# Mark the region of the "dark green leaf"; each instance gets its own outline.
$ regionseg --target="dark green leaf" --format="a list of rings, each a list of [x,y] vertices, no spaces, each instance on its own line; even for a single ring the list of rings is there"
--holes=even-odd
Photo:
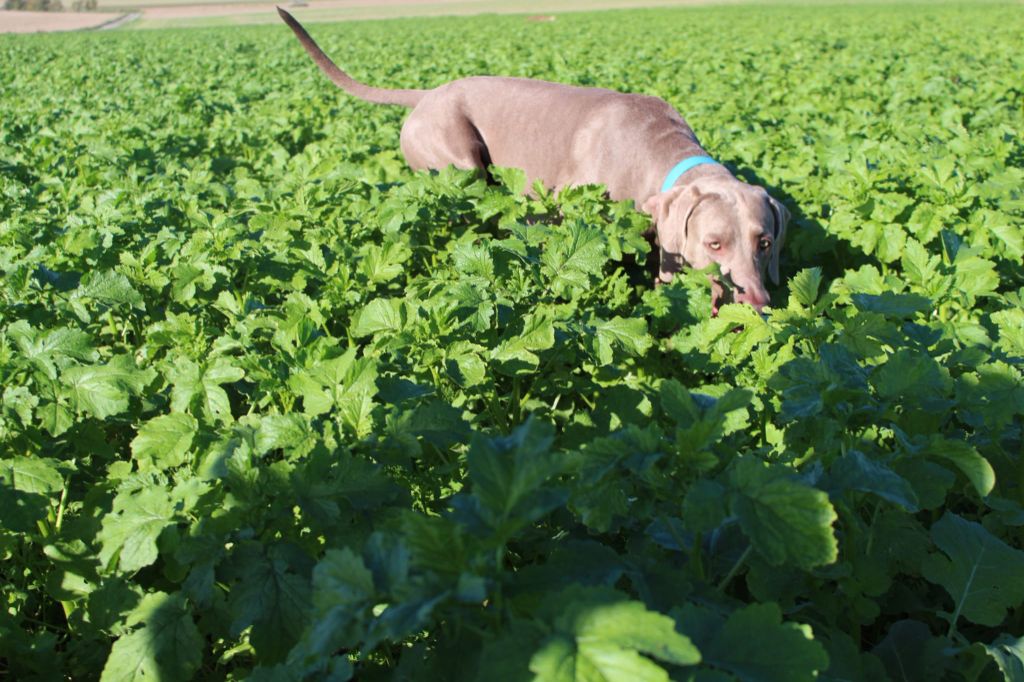
[[[1014,608],[1024,600],[1024,552],[1010,547],[979,524],[965,520],[952,513],[948,512],[930,528],[932,539],[941,552],[928,555],[922,566],[924,578],[944,587],[953,599],[954,606],[952,621],[954,626],[961,616],[974,623],[995,627],[1004,621],[1008,609]]]

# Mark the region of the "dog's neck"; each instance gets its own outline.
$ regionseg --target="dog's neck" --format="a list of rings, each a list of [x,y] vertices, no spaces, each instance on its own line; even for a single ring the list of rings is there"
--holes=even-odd
[[[735,178],[726,167],[720,163],[709,163],[696,166],[686,171],[676,182],[673,186],[684,185],[696,179],[710,177],[727,177],[733,179]]]
[[[677,143],[658,150],[647,169],[648,177],[644,183],[651,195],[659,193],[666,176],[680,161],[697,156],[711,156],[694,140],[683,137]],[[707,177],[724,177],[733,178],[732,174],[720,163],[704,163],[691,168],[683,173],[672,186],[683,186],[697,179]]]

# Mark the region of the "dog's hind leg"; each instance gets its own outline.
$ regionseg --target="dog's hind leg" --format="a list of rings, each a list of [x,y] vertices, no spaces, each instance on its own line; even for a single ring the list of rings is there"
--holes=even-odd
[[[403,125],[400,138],[401,148],[408,163],[414,170],[441,169],[451,165],[463,170],[478,170],[485,172],[491,161],[487,148],[479,132],[468,118],[446,112],[439,112],[434,108],[426,110],[416,107]]]

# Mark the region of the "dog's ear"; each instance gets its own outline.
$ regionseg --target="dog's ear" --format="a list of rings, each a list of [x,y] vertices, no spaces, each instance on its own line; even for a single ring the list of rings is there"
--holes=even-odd
[[[689,234],[689,219],[695,207],[704,196],[693,186],[686,187],[674,187],[667,191],[653,195],[643,205],[642,210],[651,215],[657,234],[660,252],[659,280],[665,282],[671,281],[673,273],[681,269],[686,264],[683,255]]]
[[[781,251],[785,238],[787,230],[787,226],[790,219],[790,213],[782,203],[769,196],[769,202],[774,218],[774,237],[769,258],[769,275],[773,284],[779,285],[779,260]]]

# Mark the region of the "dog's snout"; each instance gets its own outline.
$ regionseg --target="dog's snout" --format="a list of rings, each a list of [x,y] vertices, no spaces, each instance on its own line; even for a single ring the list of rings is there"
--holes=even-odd
[[[734,297],[735,302],[740,303],[746,303],[752,306],[759,312],[766,306],[770,304],[770,296],[766,291],[762,290],[759,291],[753,288],[742,289],[737,287]]]

